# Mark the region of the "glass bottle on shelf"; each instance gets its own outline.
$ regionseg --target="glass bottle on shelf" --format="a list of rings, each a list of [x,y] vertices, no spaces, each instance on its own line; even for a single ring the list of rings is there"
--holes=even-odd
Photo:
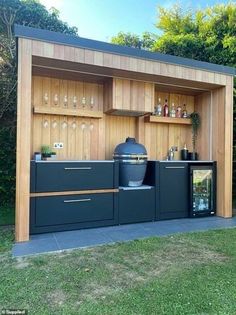
[[[184,104],[183,107],[182,116],[183,118],[187,118],[188,116],[186,106],[186,104]]]
[[[169,113],[169,111],[168,102],[166,98],[163,111],[163,115],[164,117],[168,117]]]
[[[182,109],[180,105],[178,105],[176,112],[176,116],[177,118],[181,118],[182,116]]]
[[[175,104],[173,102],[172,105],[170,113],[170,117],[175,118],[176,116]]]
[[[161,117],[162,115],[162,111],[161,98],[158,98],[158,102],[155,109],[155,115]]]

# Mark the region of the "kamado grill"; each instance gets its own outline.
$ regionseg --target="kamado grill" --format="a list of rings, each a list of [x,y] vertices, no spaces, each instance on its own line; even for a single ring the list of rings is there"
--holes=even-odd
[[[128,137],[125,142],[118,145],[115,149],[113,159],[119,161],[119,186],[125,186],[136,187],[142,185],[146,170],[147,164],[147,151],[143,145],[136,142],[135,138],[130,138]]]

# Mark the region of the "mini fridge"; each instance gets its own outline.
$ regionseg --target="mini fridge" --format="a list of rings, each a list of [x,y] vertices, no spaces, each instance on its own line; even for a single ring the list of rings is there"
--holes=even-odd
[[[195,165],[197,166],[191,165],[190,168],[190,217],[194,217],[207,216],[215,215],[216,211],[216,164],[215,162],[209,165]]]

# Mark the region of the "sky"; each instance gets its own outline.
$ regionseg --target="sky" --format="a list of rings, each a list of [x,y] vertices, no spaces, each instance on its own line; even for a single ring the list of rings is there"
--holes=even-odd
[[[82,37],[109,42],[112,36],[116,35],[120,31],[134,33],[140,35],[145,31],[157,33],[155,26],[157,19],[157,6],[171,7],[177,0],[118,0],[40,0],[41,3],[46,6],[47,9],[54,7],[60,11],[60,18],[71,26],[75,26],[78,27],[78,35]],[[225,0],[200,0],[190,1],[178,0],[178,3],[184,7],[204,8],[216,4],[230,2]]]

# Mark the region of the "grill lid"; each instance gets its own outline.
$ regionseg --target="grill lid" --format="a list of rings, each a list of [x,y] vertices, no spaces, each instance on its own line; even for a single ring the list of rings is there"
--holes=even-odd
[[[113,157],[116,158],[131,158],[139,160],[140,158],[143,159],[147,158],[147,152],[144,146],[143,145],[136,142],[135,138],[132,138],[128,137],[125,142],[120,144],[116,146]]]

